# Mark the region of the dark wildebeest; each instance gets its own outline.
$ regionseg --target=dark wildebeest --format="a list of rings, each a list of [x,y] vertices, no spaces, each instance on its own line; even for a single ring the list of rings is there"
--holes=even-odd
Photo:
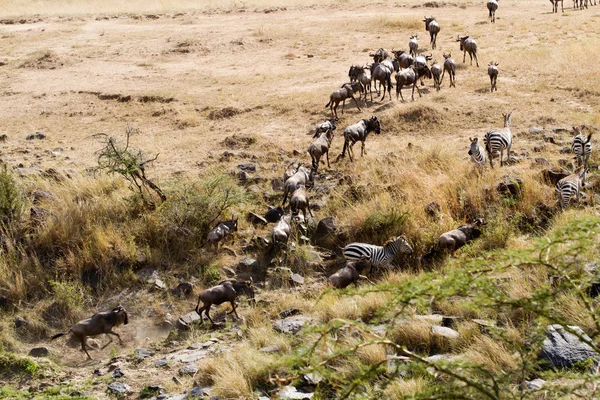
[[[500,63],[491,61],[488,66],[488,74],[490,78],[491,84],[491,92],[497,91],[497,79],[499,70],[497,68],[499,64]]]
[[[426,31],[430,32],[430,43],[433,49],[437,48],[436,47],[436,42],[437,36],[440,31],[440,27],[439,24],[434,17],[426,17],[425,15],[424,19]]]
[[[212,305],[219,305],[225,302],[230,302],[233,310],[226,314],[235,314],[236,318],[240,318],[236,311],[236,306],[235,301],[238,296],[245,295],[254,301],[254,292],[252,284],[252,280],[247,281],[231,280],[226,280],[211,288],[207,289],[200,293],[195,311],[200,317],[200,326],[203,322],[203,318],[201,313],[204,311],[206,315],[214,326],[214,322],[209,314],[210,309]],[[204,303],[200,309],[200,303]]]
[[[471,241],[479,237],[482,233],[480,227],[486,224],[485,220],[483,218],[479,218],[472,224],[466,224],[461,226],[456,229],[443,233],[438,240],[438,250],[448,250],[452,252],[462,247]]]
[[[558,4],[560,1],[561,5],[561,9],[563,13],[564,11],[564,7],[563,0],[550,0],[551,4],[552,2],[553,9],[553,13],[558,13]]]
[[[333,118],[334,116],[336,121],[338,119],[337,112],[337,108],[340,102],[342,102],[342,115],[344,112],[345,102],[349,97],[354,101],[358,110],[361,111],[357,101],[353,94],[357,92],[361,92],[362,86],[359,82],[355,81],[356,82],[346,83],[340,88],[334,91],[330,96],[330,100],[325,107],[329,107]]]
[[[455,62],[451,57],[451,53],[446,54],[444,52],[443,56],[445,60],[444,63],[444,68],[440,82],[440,85],[443,80],[444,75],[447,71],[448,72],[450,79],[450,87],[455,87]]]
[[[299,167],[297,172],[287,180],[284,184],[284,195],[282,205],[283,206],[287,200],[288,195],[290,195],[296,190],[297,186],[301,184],[307,186],[314,183],[314,170],[304,167]]]
[[[214,245],[218,248],[220,241],[227,237],[231,235],[233,242],[233,232],[237,232],[238,223],[238,219],[233,219],[233,218],[229,221],[221,222],[207,234],[207,243]]]
[[[57,334],[51,337],[52,340],[70,333],[80,342],[83,350],[89,359],[92,359],[87,350],[86,345],[86,338],[90,336],[94,336],[102,334],[117,336],[121,344],[123,344],[122,340],[119,334],[113,331],[113,329],[123,324],[128,324],[128,316],[125,308],[120,305],[110,311],[106,312],[100,312],[87,319],[80,321],[69,329],[67,332]],[[101,348],[103,349],[112,343],[112,338],[109,336],[110,341]]]
[[[348,260],[345,266],[329,277],[329,280],[334,287],[340,289],[344,288],[353,283],[356,285],[360,277],[365,277],[360,273],[367,268],[371,268],[370,258],[367,256],[363,256],[358,260]]]
[[[336,159],[337,160],[344,157],[346,152],[347,151],[351,161],[353,161],[352,154],[353,156],[352,146],[358,141],[362,141],[361,152],[361,156],[366,155],[365,146],[365,141],[369,133],[373,131],[378,135],[381,131],[380,122],[376,116],[373,116],[369,119],[363,119],[356,123],[345,128],[344,133],[344,138],[345,140],[342,152]]]
[[[393,68],[394,67],[390,68],[383,63],[373,63],[371,66],[371,77],[377,90],[377,82],[379,82],[380,86],[383,85],[383,94],[380,100],[384,100],[386,91],[386,88],[390,96],[391,101],[391,89],[392,87],[391,76]]]
[[[414,102],[414,91],[416,87],[420,97],[421,97],[420,90],[417,85],[417,81],[424,76],[431,79],[432,75],[430,69],[426,66],[423,68],[418,68],[413,65],[410,68],[399,71],[396,75],[396,86],[397,100],[399,96],[404,102],[402,94],[401,89],[405,86],[413,85],[412,94],[411,98]]]
[[[318,168],[321,158],[324,154],[326,155],[327,163],[328,168],[330,168],[329,157],[328,153],[334,136],[333,130],[329,130],[325,132],[320,134],[319,138],[312,142],[308,149],[308,153],[310,154],[312,161],[312,169],[316,172]]]
[[[477,43],[472,39],[468,36],[461,37],[459,36],[457,41],[460,42],[460,50],[463,51],[463,63],[467,62],[466,61],[466,53],[468,52],[470,56],[470,61],[471,59],[470,65],[472,65],[473,57],[475,58],[477,67],[479,67],[477,55]]]
[[[487,7],[489,11],[489,17],[491,18],[491,22],[494,23],[495,23],[495,13],[498,8],[498,1],[496,0],[488,0],[487,5]]]

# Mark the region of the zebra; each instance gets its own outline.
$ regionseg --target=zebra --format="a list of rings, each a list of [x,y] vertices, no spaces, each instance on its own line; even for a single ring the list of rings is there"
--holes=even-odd
[[[477,167],[481,169],[484,167],[487,161],[487,156],[483,149],[480,145],[477,137],[472,139],[470,137],[469,140],[471,141],[470,148],[468,154]]]
[[[412,254],[413,250],[407,240],[405,234],[391,239],[382,246],[360,243],[352,243],[344,247],[343,254],[346,260],[355,260],[368,259],[371,264],[369,275],[372,271],[373,267],[387,267],[391,266],[391,262],[395,256],[399,251],[404,254]]]
[[[573,129],[576,134],[571,146],[571,151],[576,155],[577,161],[577,167],[582,166],[582,164],[586,170],[588,167],[588,162],[591,154],[592,148],[591,139],[592,133],[588,134],[587,139],[582,133],[586,126],[582,125],[578,128],[573,126]]]
[[[581,166],[576,169],[574,173],[558,181],[556,185],[556,192],[559,197],[560,204],[562,209],[566,208],[573,195],[576,194],[578,203],[580,200],[580,192],[584,182],[587,169]]]
[[[353,160],[352,156],[353,152],[352,147],[357,141],[361,141],[361,156],[366,155],[365,146],[365,141],[369,133],[372,131],[379,135],[381,131],[381,126],[380,122],[376,116],[373,116],[369,119],[363,119],[356,123],[344,129],[344,140],[345,138],[343,149],[341,154],[337,156],[335,162],[344,157],[347,151],[351,162]]]
[[[511,119],[512,111],[507,114],[503,114],[504,120],[504,128],[491,130],[486,133],[484,137],[484,143],[491,167],[493,168],[493,154],[500,151],[500,166],[503,166],[505,162],[509,160],[510,156],[510,150],[512,143],[512,136],[510,124],[511,124]],[[507,160],[503,162],[503,152],[505,148],[507,151]]]

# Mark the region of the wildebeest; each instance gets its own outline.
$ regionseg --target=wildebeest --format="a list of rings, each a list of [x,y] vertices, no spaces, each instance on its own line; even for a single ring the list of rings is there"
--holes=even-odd
[[[298,161],[292,161],[288,166],[283,176],[283,181],[285,182],[299,170],[300,165]]]
[[[51,337],[52,340],[70,333],[80,342],[83,350],[89,359],[92,359],[87,350],[86,345],[86,338],[92,336],[103,334],[117,336],[121,344],[123,343],[119,334],[112,330],[121,325],[128,324],[128,316],[124,307],[120,305],[110,311],[106,312],[100,312],[87,319],[80,321],[69,329],[67,332],[57,334]],[[104,349],[108,344],[112,343],[112,338],[109,336],[110,341],[101,348]]]
[[[499,64],[500,63],[491,61],[488,66],[488,74],[490,78],[491,86],[491,92],[497,91],[497,79],[499,70],[497,68]]]
[[[474,223],[462,225],[456,229],[443,233],[438,240],[438,250],[448,250],[452,252],[458,249],[473,240],[479,237],[482,233],[480,228],[487,224],[483,218],[478,218]]]
[[[353,156],[352,146],[358,141],[362,141],[361,152],[361,156],[366,155],[365,146],[365,140],[370,132],[380,133],[381,127],[379,119],[375,116],[373,116],[369,119],[363,119],[356,123],[345,128],[344,133],[344,138],[345,140],[342,152],[336,159],[337,160],[344,157],[346,152],[347,151],[351,161],[353,161],[352,154]]]
[[[297,216],[299,214],[299,210],[303,212],[304,220],[307,221],[306,211],[308,210],[309,215],[313,216],[312,212],[310,209],[309,199],[306,190],[305,186],[300,184],[292,194],[290,198],[290,208],[293,216]]]
[[[233,310],[226,314],[230,314],[233,313],[239,320],[239,315],[237,314],[235,301],[238,296],[245,295],[254,300],[255,293],[253,289],[252,280],[247,281],[233,280],[221,281],[218,285],[202,291],[198,297],[198,302],[195,311],[200,317],[200,326],[203,322],[202,312],[204,311],[206,315],[214,326],[214,322],[209,314],[210,309],[212,305],[219,305],[225,302],[230,302]],[[200,309],[200,303],[204,303]]]
[[[443,71],[442,66],[435,61],[434,61],[431,67],[431,71],[434,81],[434,86],[438,92],[440,90],[441,82],[441,78]]]
[[[445,73],[448,72],[450,79],[450,87],[455,87],[455,62],[451,57],[451,53],[446,54],[444,52],[443,56],[445,60],[444,63],[444,70],[443,70],[441,79],[440,84],[443,79]]]
[[[415,34],[410,37],[409,44],[408,43],[409,47],[410,54],[412,57],[416,57],[418,49],[418,36]]]
[[[218,249],[219,242],[226,237],[231,235],[233,241],[233,232],[236,232],[238,227],[238,218],[233,219],[233,218],[229,221],[221,222],[207,234],[207,244],[215,245]]]
[[[383,63],[378,62],[371,65],[371,77],[375,84],[377,89],[377,82],[379,82],[380,86],[383,85],[383,94],[380,100],[384,100],[386,91],[386,88],[390,96],[391,101],[391,90],[392,86],[391,79],[392,70]]]
[[[372,102],[373,98],[371,88],[371,73],[369,65],[365,66],[354,65],[350,67],[349,76],[351,76],[351,80],[354,80],[360,82],[362,86],[362,90],[364,95],[364,100],[366,104],[367,101],[367,94],[370,94]]]
[[[328,119],[316,125],[314,135],[313,133],[313,138],[317,138],[321,135],[320,134],[329,130],[333,130],[332,131],[336,129],[335,119]],[[289,176],[284,177],[284,181],[288,179],[290,177]],[[296,171],[294,171],[290,176],[293,175]],[[296,169],[297,170],[297,166]]]
[[[489,17],[491,18],[491,22],[494,23],[495,23],[495,13],[498,8],[498,1],[496,0],[488,0],[487,3],[487,7],[489,11]]]
[[[353,283],[356,285],[360,277],[363,277],[362,272],[364,270],[371,267],[370,257],[366,256],[362,256],[359,260],[348,260],[345,266],[329,277],[329,280],[334,287],[340,289],[344,288]]]
[[[374,63],[378,63],[383,61],[391,56],[389,52],[383,48],[379,48],[379,49],[374,52],[376,53],[370,53],[368,56],[373,57]]]
[[[457,41],[460,42],[460,50],[463,51],[463,63],[467,62],[466,61],[466,54],[468,51],[471,61],[470,65],[472,65],[473,57],[475,58],[476,63],[477,67],[479,67],[477,55],[477,45],[476,41],[472,39],[468,36],[461,37],[459,36]]]
[[[399,71],[396,75],[396,88],[397,100],[399,96],[404,102],[402,94],[401,89],[405,86],[413,85],[412,94],[411,98],[414,102],[414,91],[416,87],[420,97],[421,97],[420,89],[418,88],[417,83],[418,79],[423,76],[430,78],[432,77],[431,72],[427,66],[423,68],[418,68],[414,65],[409,68]]]
[[[314,141],[311,144],[308,149],[308,153],[310,154],[312,161],[312,169],[316,172],[318,168],[321,158],[324,154],[326,155],[327,163],[328,168],[330,168],[329,157],[328,153],[334,136],[333,130],[329,130],[325,132],[320,134],[319,138]]]
[[[395,56],[395,60],[398,64],[399,68],[406,69],[404,68],[409,68],[413,63],[414,62],[414,58],[404,50],[400,50],[396,51],[392,50]]]
[[[288,215],[281,218],[277,223],[272,230],[272,240],[273,248],[278,248],[281,244],[285,244],[289,240],[291,232],[291,217],[292,216]]]
[[[337,108],[340,102],[342,102],[342,115],[344,112],[345,102],[348,98],[352,98],[354,101],[358,110],[360,111],[360,108],[356,99],[353,94],[362,90],[362,87],[360,83],[355,81],[356,82],[346,83],[340,88],[334,91],[330,96],[330,100],[325,107],[329,107],[331,111],[332,117],[335,117],[336,121],[338,119],[337,112]]]
[[[560,1],[561,5],[561,11],[564,12],[564,7],[563,0],[550,0],[550,1],[552,4],[553,9],[553,13],[558,13],[558,4]]]
[[[437,36],[440,31],[440,27],[439,24],[434,17],[426,17],[425,15],[423,22],[425,22],[425,28],[430,34],[430,43],[433,49],[437,48],[436,47],[436,42]]]
[[[301,184],[306,186],[310,183],[313,184],[314,180],[313,170],[305,167],[299,167],[297,172],[287,180],[284,184],[284,195],[282,205],[283,206],[287,200],[288,194],[290,195],[296,190],[297,186]]]

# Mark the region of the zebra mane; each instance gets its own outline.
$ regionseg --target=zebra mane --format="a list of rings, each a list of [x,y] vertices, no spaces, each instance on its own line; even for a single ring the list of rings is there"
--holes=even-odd
[[[403,233],[402,235],[395,237],[390,238],[388,241],[387,240],[383,246],[384,247],[385,247],[389,245],[394,242],[398,241],[400,239],[406,240],[406,237]]]

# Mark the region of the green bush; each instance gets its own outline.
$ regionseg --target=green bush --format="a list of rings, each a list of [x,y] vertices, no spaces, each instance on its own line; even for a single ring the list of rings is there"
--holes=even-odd
[[[4,224],[17,220],[21,215],[23,209],[24,203],[22,195],[12,175],[8,170],[6,164],[3,164],[0,168],[0,221]]]

